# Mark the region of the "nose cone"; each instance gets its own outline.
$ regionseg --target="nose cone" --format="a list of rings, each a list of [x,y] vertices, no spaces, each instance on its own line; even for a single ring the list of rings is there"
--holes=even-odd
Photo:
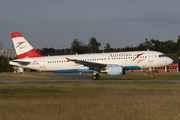
[[[173,59],[172,59],[168,57],[167,62],[166,60],[167,65],[171,65],[173,63]]]

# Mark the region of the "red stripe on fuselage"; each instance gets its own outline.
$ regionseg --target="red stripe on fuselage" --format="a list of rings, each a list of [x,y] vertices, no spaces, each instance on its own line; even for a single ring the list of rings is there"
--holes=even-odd
[[[25,53],[18,55],[17,54],[18,59],[28,58],[39,57],[44,57],[38,53],[35,49],[33,49]]]
[[[20,37],[24,37],[18,32],[11,32],[11,37],[13,38]]]

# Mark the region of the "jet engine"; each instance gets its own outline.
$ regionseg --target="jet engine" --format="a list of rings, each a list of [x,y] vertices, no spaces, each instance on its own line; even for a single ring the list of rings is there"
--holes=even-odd
[[[108,75],[124,75],[125,74],[125,70],[123,70],[123,66],[110,66],[109,68],[108,66],[106,71]]]

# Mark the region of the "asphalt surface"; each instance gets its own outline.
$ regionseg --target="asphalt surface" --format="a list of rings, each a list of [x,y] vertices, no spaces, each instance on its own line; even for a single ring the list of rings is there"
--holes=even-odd
[[[113,82],[118,81],[130,82],[135,81],[143,81],[150,82],[154,81],[161,82],[180,82],[180,80],[156,80],[154,79],[150,80],[152,79],[146,80],[139,80],[125,79],[109,78],[104,78],[102,75],[101,78],[98,80],[93,80],[92,81],[91,76],[84,76],[80,75],[77,73],[60,73],[55,75],[67,77],[71,77],[73,79],[54,79],[50,80],[52,79],[36,80],[12,80],[14,79],[10,80],[12,79],[6,80],[1,80],[0,78],[0,82],[3,83],[13,83],[28,82],[59,82],[66,81],[70,81],[75,82],[73,81],[85,82],[100,81],[100,82],[109,81],[115,81]]]

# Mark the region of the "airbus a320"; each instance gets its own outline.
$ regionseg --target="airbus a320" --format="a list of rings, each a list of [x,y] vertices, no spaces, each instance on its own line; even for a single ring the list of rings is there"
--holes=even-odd
[[[106,53],[86,54],[67,55],[53,56],[44,56],[39,54],[26,40],[19,32],[12,32],[11,35],[14,46],[18,59],[17,59],[10,61],[10,65],[18,66],[23,68],[27,68],[41,71],[52,72],[66,73],[79,72],[88,72],[93,73],[92,76],[92,80],[96,80],[100,79],[100,73],[103,72],[107,73],[109,75],[124,75],[126,70],[140,69],[155,68],[167,66],[173,63],[173,60],[161,52],[155,51],[141,51],[119,52]],[[152,73],[150,77],[155,77]]]

